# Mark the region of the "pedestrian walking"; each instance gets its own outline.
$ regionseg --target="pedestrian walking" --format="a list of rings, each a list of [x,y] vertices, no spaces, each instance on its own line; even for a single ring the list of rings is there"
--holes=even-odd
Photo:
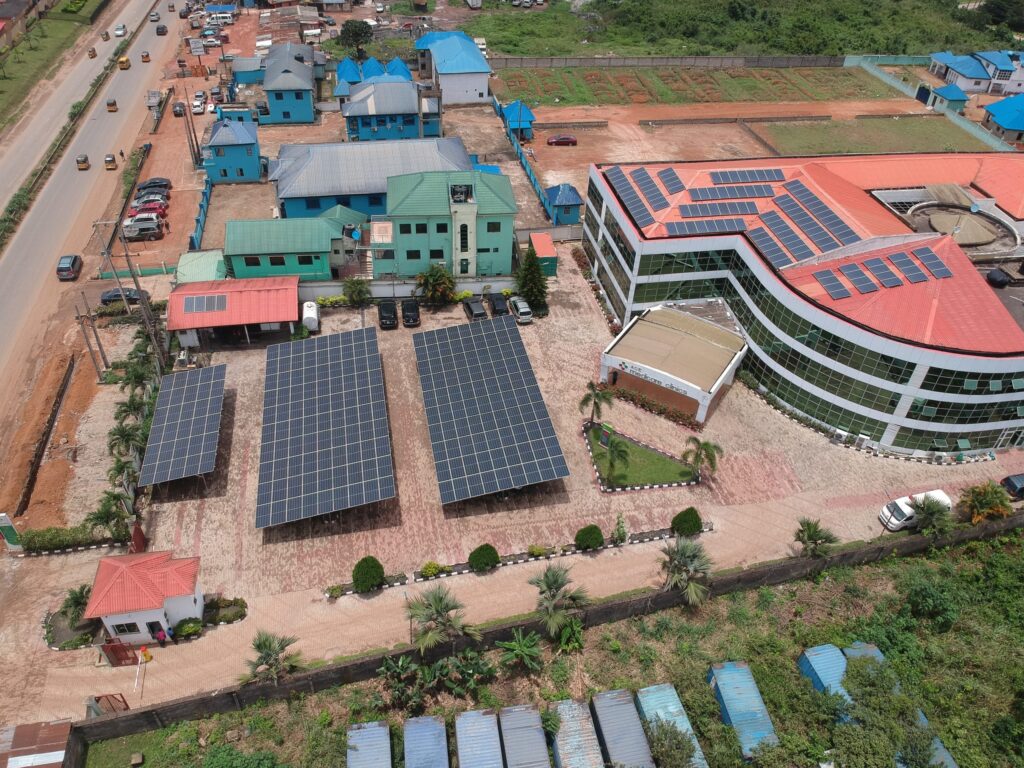
[[[120,151],[119,149],[119,154],[122,161],[126,160],[125,159],[125,154],[122,148]]]
[[[170,225],[169,218],[165,218],[167,219],[164,219],[164,225],[167,233],[170,233]]]
[[[166,633],[168,637],[174,645],[177,645],[178,641],[177,637],[171,627],[168,627]]]

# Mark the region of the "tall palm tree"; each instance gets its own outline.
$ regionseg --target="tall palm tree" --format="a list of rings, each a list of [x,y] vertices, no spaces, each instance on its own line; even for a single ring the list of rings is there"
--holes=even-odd
[[[414,640],[421,654],[445,641],[451,642],[453,654],[456,639],[461,636],[467,636],[478,641],[482,635],[479,630],[465,621],[464,605],[452,595],[445,585],[438,585],[425,591],[407,603],[407,617],[417,625]]]
[[[530,579],[528,583],[538,588],[539,594],[536,611],[548,632],[550,637],[555,638],[571,617],[571,611],[582,609],[591,603],[585,588],[571,588],[572,583],[568,568],[562,565],[548,564],[543,571]]]
[[[72,629],[76,628],[81,622],[85,611],[88,604],[91,592],[91,585],[87,584],[83,584],[78,587],[69,589],[61,606],[59,612],[68,621],[68,626]]]
[[[700,605],[708,598],[709,590],[706,581],[711,569],[711,561],[702,544],[687,538],[676,538],[673,543],[662,548],[663,557],[661,568],[665,575],[664,590],[676,589],[682,592],[685,603],[692,606]]]
[[[124,457],[141,454],[145,447],[145,441],[139,424],[116,424],[108,434],[108,450],[112,456]]]
[[[609,481],[612,481],[617,465],[628,469],[629,463],[629,448],[625,440],[618,437],[612,436],[607,447],[607,457]]]
[[[925,495],[921,498],[911,502],[918,530],[923,534],[936,538],[950,533],[954,526],[954,521],[951,515],[950,509],[945,503],[931,495]]]
[[[297,641],[297,637],[277,635],[263,630],[258,630],[252,642],[252,646],[257,658],[246,660],[250,672],[243,678],[243,682],[273,682],[276,686],[282,676],[295,670],[300,666],[301,655],[296,652],[286,653],[287,649]]]
[[[800,518],[798,528],[794,535],[794,540],[802,545],[802,552],[804,556],[815,558],[823,557],[827,555],[832,545],[838,542],[838,537],[829,529],[821,525],[820,520],[813,520],[806,518]]]
[[[148,408],[148,404],[145,398],[139,396],[136,392],[132,391],[127,400],[118,402],[115,409],[114,415],[117,422],[122,422],[129,418],[136,422],[140,422],[144,420],[147,414]]]
[[[91,531],[97,528],[104,528],[109,533],[111,538],[117,539],[119,533],[123,533],[127,523],[127,515],[124,509],[116,498],[105,494],[98,506],[84,518],[84,523]]]
[[[138,363],[133,362],[126,367],[122,376],[119,388],[122,391],[128,390],[130,394],[140,390],[145,391],[151,377],[151,372],[148,366],[146,367]]]
[[[115,456],[114,461],[107,474],[108,479],[111,485],[124,487],[126,491],[137,485],[139,475],[138,470],[137,462],[129,458],[124,458],[120,456]]]
[[[690,465],[698,475],[703,475],[706,467],[707,475],[712,475],[716,472],[719,458],[724,454],[724,450],[718,445],[709,441],[702,441],[698,436],[690,436],[687,441],[688,447],[681,455],[682,461]]]
[[[601,389],[595,382],[591,381],[587,383],[587,391],[579,403],[579,409],[582,414],[588,407],[590,410],[590,415],[588,421],[588,426],[593,426],[602,415],[602,408],[606,406],[612,407],[614,398],[611,390]]]

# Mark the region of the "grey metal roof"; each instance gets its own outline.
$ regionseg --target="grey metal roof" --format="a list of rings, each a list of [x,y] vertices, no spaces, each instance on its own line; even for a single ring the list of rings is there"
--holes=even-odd
[[[263,66],[264,58],[260,56],[252,57],[237,57],[231,61],[230,65],[233,73],[246,72],[261,70]]]
[[[611,765],[627,765],[633,768],[656,768],[652,757],[645,733],[630,692],[622,689],[597,693],[593,696],[591,704],[597,719],[597,731]]]
[[[432,716],[423,716],[407,719],[404,726],[404,756],[406,768],[448,768],[449,764],[445,724],[440,718]]]
[[[265,71],[263,83],[264,90],[313,90],[314,84],[313,64],[314,58],[312,46],[288,43],[271,46],[266,58]]]
[[[249,145],[257,143],[257,131],[256,124],[247,122],[222,120],[213,124],[210,139],[207,146],[224,146]]]
[[[368,722],[349,726],[347,734],[347,768],[381,768],[392,765],[389,727],[387,723],[383,721]]]
[[[269,180],[277,183],[277,199],[362,194],[384,194],[387,189],[387,179],[391,176],[428,171],[470,170],[473,164],[460,138],[431,138],[387,141],[297,145],[282,145],[277,159],[270,162]]]
[[[459,768],[504,768],[497,718],[491,709],[464,712],[456,718],[455,727]]]
[[[526,705],[503,708],[499,713],[502,739],[508,768],[551,768],[546,741],[539,712],[535,707]]]
[[[402,115],[417,114],[419,110],[419,85],[397,76],[379,76],[352,86],[350,92],[350,99],[342,108],[343,116],[348,117],[383,115]],[[437,99],[425,99],[424,111],[428,113],[437,113]]]
[[[572,700],[564,700],[556,703],[555,708],[560,718],[560,726],[553,742],[553,752],[557,768],[604,768],[604,761],[589,709],[586,704]]]

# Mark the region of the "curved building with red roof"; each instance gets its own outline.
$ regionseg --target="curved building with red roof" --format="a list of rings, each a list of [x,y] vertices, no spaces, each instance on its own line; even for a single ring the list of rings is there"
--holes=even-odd
[[[1024,156],[1000,153],[823,157],[604,165],[591,167],[584,223],[584,246],[609,308],[622,322],[655,305],[723,297],[749,343],[743,368],[768,392],[789,408],[854,441],[906,454],[971,453],[1024,443],[1024,303],[991,288],[978,265],[1024,256]]]

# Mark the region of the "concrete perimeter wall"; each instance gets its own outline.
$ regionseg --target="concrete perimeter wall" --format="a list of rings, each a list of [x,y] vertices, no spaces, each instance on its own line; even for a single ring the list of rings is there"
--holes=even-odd
[[[536,69],[559,68],[580,68],[603,69],[642,67],[677,67],[715,69],[754,68],[833,67],[844,67],[846,57],[838,56],[710,56],[654,57],[531,57],[495,56],[487,60],[493,70],[524,68]]]

